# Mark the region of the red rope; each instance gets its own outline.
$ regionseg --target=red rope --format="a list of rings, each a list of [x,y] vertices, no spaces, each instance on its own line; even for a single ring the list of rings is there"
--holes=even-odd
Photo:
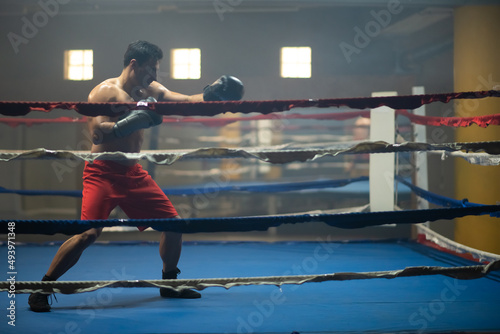
[[[300,114],[279,114],[259,115],[247,117],[215,118],[173,117],[164,117],[163,123],[200,123],[206,126],[222,126],[239,121],[248,121],[270,119],[280,120],[291,119],[337,120],[345,120],[357,117],[370,117],[370,111],[361,111],[337,113],[313,114],[308,115]],[[500,125],[500,114],[487,115],[472,117],[436,117],[415,115],[405,110],[397,110],[395,115],[400,115],[409,118],[412,123],[417,124],[431,126],[466,127],[475,124],[481,127],[486,127],[490,125]],[[59,123],[81,123],[86,122],[86,117],[80,118],[61,117],[54,119],[9,118],[0,118],[0,123],[6,124],[13,127],[23,124],[30,126],[34,124]]]
[[[415,115],[405,110],[398,110],[396,114],[409,118],[412,123],[417,124],[431,126],[437,126],[460,127],[466,127],[475,124],[481,127],[486,127],[489,125],[500,125],[500,114],[496,114],[480,116],[472,117],[439,117],[425,116]]]
[[[371,109],[382,106],[386,106],[396,109],[414,109],[428,103],[437,102],[447,103],[454,99],[476,99],[488,97],[500,97],[500,91],[492,90],[485,91],[401,96],[323,99],[295,100],[253,101],[200,102],[196,103],[186,102],[159,102],[150,106],[162,115],[203,116],[212,116],[225,112],[242,113],[246,114],[256,112],[264,114],[289,110],[298,107],[317,107],[321,108],[346,106],[355,109]],[[85,116],[96,116],[100,115],[113,116],[119,115],[126,111],[136,107],[136,103],[111,102],[107,103],[67,102],[16,102],[2,101],[0,105],[0,114],[11,116],[23,116],[32,111],[48,112],[54,109],[61,109],[74,110]]]
[[[0,123],[6,124],[12,127],[16,127],[22,124],[29,126],[36,124],[59,123],[82,123],[86,122],[86,118],[59,117],[55,119],[44,119],[22,118],[0,118]]]

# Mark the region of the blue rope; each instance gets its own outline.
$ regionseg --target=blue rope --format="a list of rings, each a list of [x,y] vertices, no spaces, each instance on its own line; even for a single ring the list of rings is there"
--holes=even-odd
[[[309,189],[313,189],[336,188],[345,186],[352,183],[363,181],[367,181],[369,177],[361,176],[363,177],[334,180],[327,180],[323,179],[311,181],[297,182],[260,183],[233,183],[226,186],[220,186],[214,183],[214,186],[210,186],[211,183],[207,183],[203,187],[173,188],[162,190],[168,195],[194,195],[217,192],[239,191],[252,192],[270,192],[284,192],[304,190]]]
[[[401,176],[396,176],[395,179],[411,189],[415,194],[431,203],[444,207],[464,207],[483,206],[483,204],[474,203],[468,202],[468,199],[458,200],[442,196],[423,189],[416,186],[410,183]]]
[[[297,182],[263,183],[234,183],[224,186],[220,186],[214,182],[214,187],[209,183],[202,186],[170,188],[161,190],[167,195],[189,196],[196,195],[219,192],[239,191],[244,192],[259,192],[264,193],[297,191],[301,190],[314,189],[336,188],[345,186],[349,184],[364,181],[368,181],[368,177],[362,176],[363,177],[334,180],[328,180],[322,179],[313,181]],[[458,200],[436,194],[413,185],[404,178],[396,175],[395,179],[409,188],[418,196],[426,200],[431,203],[444,207],[460,207],[481,206],[482,204],[468,202],[468,199]],[[62,190],[58,191],[46,190],[13,190],[0,187],[0,193],[5,193],[29,196],[61,196],[81,198],[83,192],[75,190]]]
[[[2,187],[0,187],[0,193],[14,194],[26,196],[54,196],[77,197],[82,197],[82,191],[72,190],[63,190],[59,191],[49,190],[15,190],[9,189]]]
[[[181,233],[220,232],[233,232],[264,231],[271,227],[275,227],[285,224],[291,224],[313,222],[323,222],[330,226],[339,228],[350,229],[389,224],[409,224],[446,219],[452,219],[469,215],[483,215],[488,214],[494,217],[500,217],[500,205],[482,205],[480,206],[444,208],[434,209],[378,212],[365,212],[330,214],[314,214],[248,217],[200,218],[176,219],[124,219],[100,220],[0,220],[0,232],[6,234],[14,231],[19,234],[27,233],[34,234],[50,234],[61,233],[69,235],[81,233],[91,228],[118,226],[148,226],[158,231],[169,231]]]
[[[211,187],[211,182],[207,183],[202,186],[169,188],[161,190],[167,195],[174,195],[185,196],[211,193],[218,192],[239,191],[254,192],[283,192],[296,191],[310,189],[336,188],[345,186],[354,182],[367,181],[369,177],[361,176],[363,177],[334,180],[328,180],[322,179],[313,181],[297,182],[261,183],[233,183],[223,186],[219,185],[215,181]],[[50,190],[11,190],[0,186],[0,193],[5,193],[22,195],[27,196],[55,196],[82,197],[82,191],[72,190],[62,190],[58,191]]]

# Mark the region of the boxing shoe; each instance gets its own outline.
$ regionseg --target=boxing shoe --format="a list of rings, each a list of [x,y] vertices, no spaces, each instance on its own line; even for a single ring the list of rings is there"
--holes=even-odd
[[[193,290],[189,289],[182,289],[178,291],[174,289],[170,288],[160,288],[160,295],[165,298],[173,298],[192,299],[201,298],[201,294]],[[177,267],[176,269],[165,273],[162,270],[162,279],[177,279],[178,273],[179,275],[181,271]]]
[[[38,293],[33,293],[29,296],[28,301],[31,311],[36,312],[49,312],[51,308],[48,301],[49,294],[45,294],[36,292]]]
[[[29,295],[28,302],[31,310],[35,312],[49,312],[51,308],[50,303],[49,305],[48,299],[51,294],[36,292]],[[46,275],[42,278],[42,281],[54,281],[53,279]]]

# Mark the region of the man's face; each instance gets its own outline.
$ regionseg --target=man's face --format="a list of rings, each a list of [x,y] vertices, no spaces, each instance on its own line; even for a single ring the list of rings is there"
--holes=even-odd
[[[155,60],[151,60],[141,65],[136,64],[134,71],[136,80],[138,85],[145,88],[149,86],[152,82],[157,80],[157,73],[159,69],[159,61]]]

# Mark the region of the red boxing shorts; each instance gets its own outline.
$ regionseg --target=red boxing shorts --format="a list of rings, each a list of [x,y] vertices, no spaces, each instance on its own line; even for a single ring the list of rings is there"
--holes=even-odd
[[[178,214],[171,202],[148,173],[139,163],[132,166],[125,166],[111,161],[97,160],[92,163],[86,163],[83,173],[83,191],[81,220],[108,219],[111,212],[116,206],[120,207],[130,219],[141,219],[172,218],[178,216]],[[137,227],[141,232],[148,227]]]

